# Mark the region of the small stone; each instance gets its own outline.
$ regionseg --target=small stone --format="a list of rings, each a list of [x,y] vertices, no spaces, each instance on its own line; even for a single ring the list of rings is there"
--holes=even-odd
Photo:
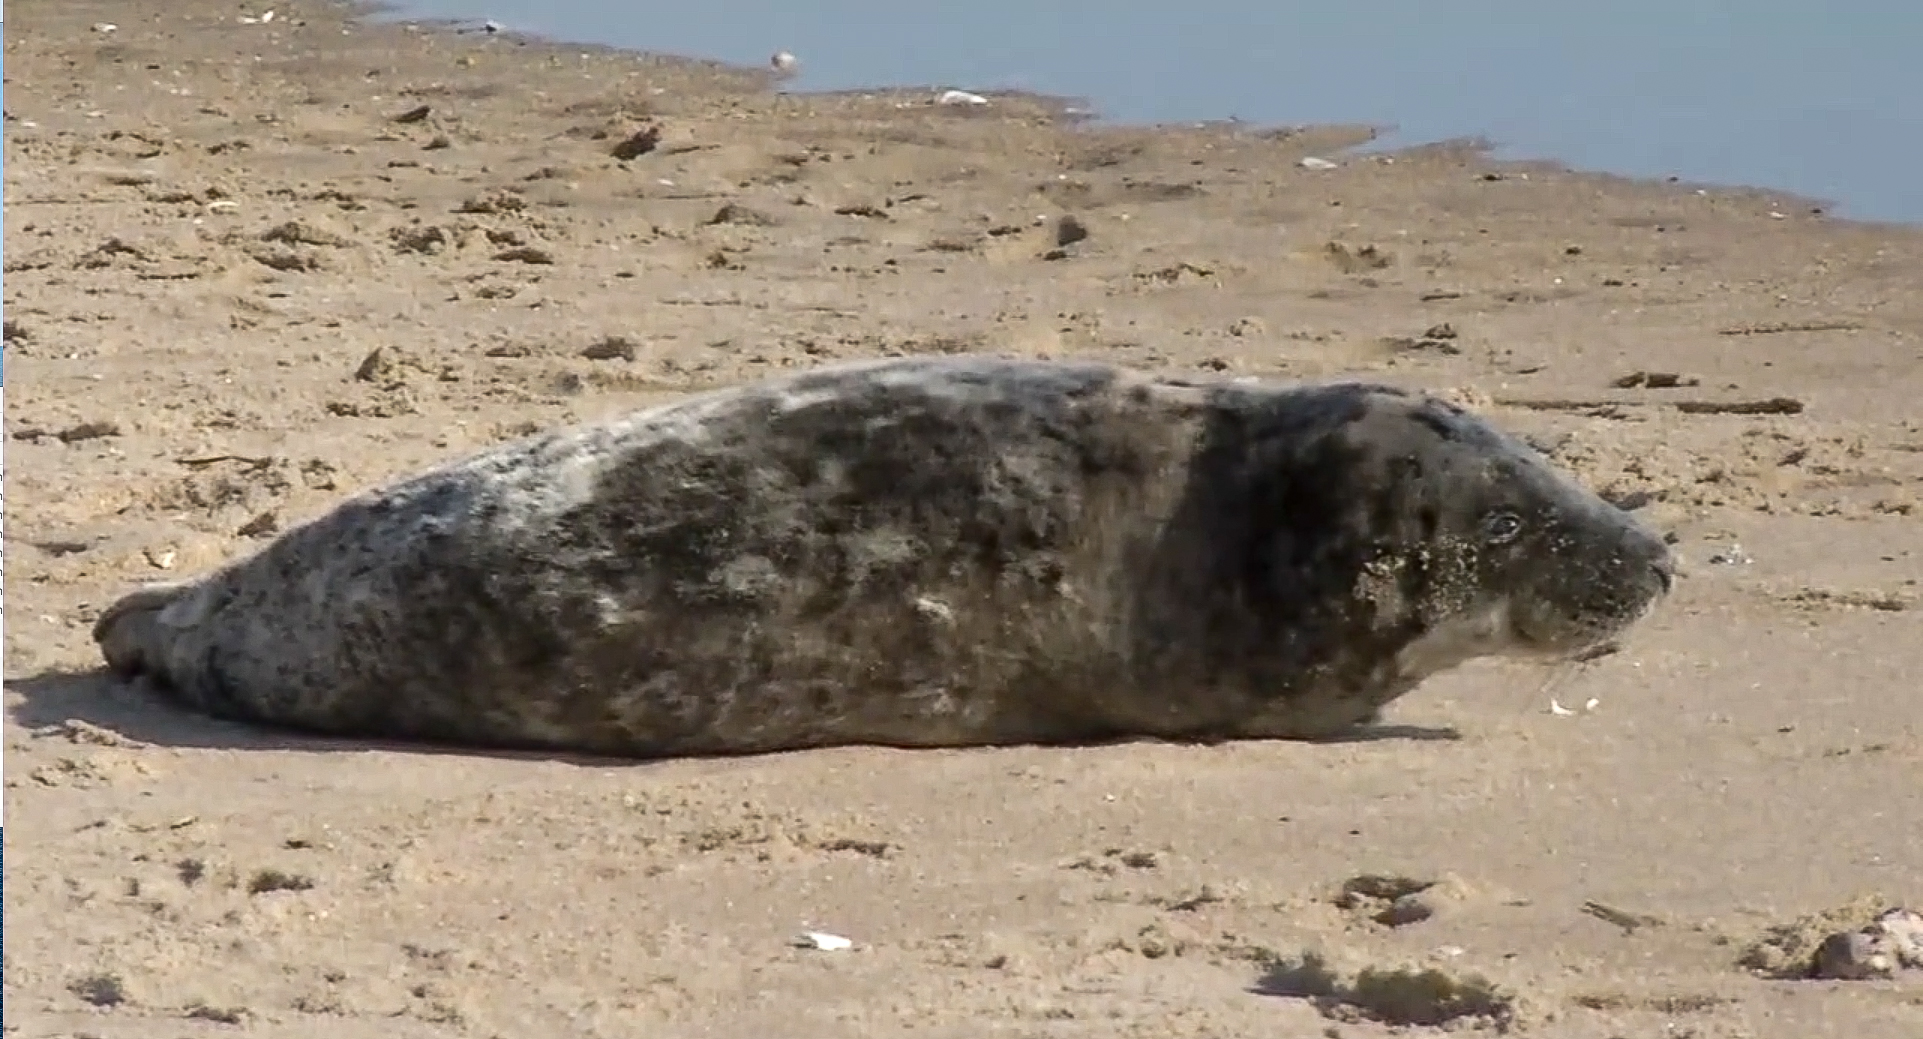
[[[532,246],[523,245],[503,250],[494,254],[491,258],[498,262],[518,262],[539,265],[552,265],[555,261],[553,254],[548,250]]]
[[[267,536],[279,529],[279,519],[276,510],[268,510],[259,514],[237,529],[235,533],[239,536],[254,538]]]
[[[727,203],[720,207],[705,223],[710,226],[727,224],[756,227],[771,226],[776,222],[766,214],[746,206],[735,203]]]
[[[800,947],[809,948],[824,951],[843,951],[851,949],[854,943],[851,939],[827,932],[805,932],[792,943]]]
[[[657,125],[650,125],[633,132],[610,149],[610,154],[619,161],[629,161],[654,151],[659,145],[662,135],[662,129]]]
[[[394,366],[382,347],[375,347],[362,361],[355,371],[355,380],[366,382],[379,382],[392,375]]]
[[[1923,913],[1896,907],[1880,915],[1870,926],[1870,930],[1885,938],[1899,965],[1905,968],[1923,970]]]
[[[486,215],[513,213],[523,211],[527,205],[526,200],[513,189],[504,189],[486,193],[466,200],[456,208],[457,213]]]
[[[1089,238],[1090,233],[1083,221],[1072,215],[1064,215],[1058,222],[1056,230],[1056,246],[1064,248]]]
[[[601,361],[608,360],[620,360],[633,361],[637,355],[637,347],[633,341],[623,336],[608,336],[584,348],[581,354],[584,359]]]
[[[1813,956],[1811,974],[1812,978],[1834,980],[1859,980],[1886,979],[1894,976],[1897,964],[1885,937],[1861,931],[1833,933],[1823,941]]]

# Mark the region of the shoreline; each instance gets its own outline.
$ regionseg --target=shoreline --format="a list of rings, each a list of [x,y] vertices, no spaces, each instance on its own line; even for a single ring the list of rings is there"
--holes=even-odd
[[[410,25],[455,36],[482,35],[557,52],[584,50],[686,65],[733,75],[758,84],[771,96],[830,101],[847,98],[893,101],[907,105],[922,103],[946,90],[964,90],[992,99],[1005,99],[1053,113],[1065,125],[1079,125],[1091,131],[1153,132],[1159,130],[1217,129],[1232,133],[1277,134],[1366,134],[1362,141],[1330,152],[1357,162],[1436,149],[1475,154],[1493,168],[1538,169],[1615,179],[1643,185],[1775,200],[1777,204],[1819,213],[1831,220],[1867,226],[1923,231],[1923,220],[1884,220],[1840,214],[1838,201],[1753,183],[1688,180],[1674,175],[1625,173],[1605,168],[1579,167],[1553,155],[1520,153],[1499,154],[1510,147],[1480,133],[1388,144],[1400,131],[1396,124],[1259,122],[1231,117],[1160,122],[1114,119],[1101,114],[1099,103],[1086,96],[1054,95],[1018,89],[973,88],[955,84],[905,84],[799,91],[781,90],[779,75],[762,66],[671,52],[576,41],[526,30],[505,28],[490,35],[481,32],[488,19],[407,18],[398,6],[376,0],[325,0],[359,12],[369,24]]]

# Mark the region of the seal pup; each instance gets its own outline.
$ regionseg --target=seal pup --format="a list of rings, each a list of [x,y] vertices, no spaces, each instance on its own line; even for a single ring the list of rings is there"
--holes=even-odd
[[[1323,737],[1366,722],[1427,677],[1478,655],[1572,656],[1619,635],[1664,596],[1673,570],[1663,539],[1479,418],[1440,400],[1370,383],[1275,385],[1174,381],[1102,364],[967,357],[849,363],[701,394],[601,422],[524,438],[352,498],[201,578],[137,590],[106,609],[93,632],[108,664],[212,715],[342,735],[641,757],[759,752],[858,743],[904,746]]]

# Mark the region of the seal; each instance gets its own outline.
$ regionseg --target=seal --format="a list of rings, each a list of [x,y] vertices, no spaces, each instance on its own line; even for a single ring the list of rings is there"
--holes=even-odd
[[[359,495],[207,575],[134,591],[105,610],[93,632],[108,665],[211,715],[339,735],[643,757],[752,753],[856,743],[901,746],[1327,737],[1365,723],[1429,676],[1480,655],[1570,657],[1617,637],[1665,597],[1672,561],[1662,538],[1478,417],[1430,396],[1364,383],[1283,385],[1173,381],[1102,364],[966,357],[855,362],[708,392],[601,422],[535,435]]]

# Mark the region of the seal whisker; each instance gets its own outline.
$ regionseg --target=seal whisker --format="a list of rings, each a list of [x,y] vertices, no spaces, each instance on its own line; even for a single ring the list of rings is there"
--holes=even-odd
[[[1623,647],[1619,640],[1605,639],[1591,646],[1580,649],[1568,655],[1567,658],[1570,662],[1578,664],[1587,664],[1621,652]]]
[[[1546,701],[1552,704],[1560,702],[1560,694],[1565,691],[1583,667],[1582,663],[1569,659],[1552,659],[1543,662],[1547,672],[1533,695],[1533,703],[1538,704]],[[1532,706],[1531,711],[1540,709]]]

